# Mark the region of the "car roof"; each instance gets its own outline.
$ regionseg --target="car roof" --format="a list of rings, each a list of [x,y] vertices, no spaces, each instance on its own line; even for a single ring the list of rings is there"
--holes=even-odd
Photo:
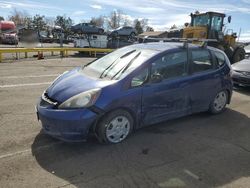
[[[144,49],[155,50],[161,52],[168,50],[174,49],[178,49],[183,47],[183,42],[152,42],[148,43],[143,43],[132,45],[137,48]],[[189,42],[188,47],[192,49],[199,48],[201,47],[199,45],[195,45],[190,43]],[[208,48],[210,48],[209,46]]]

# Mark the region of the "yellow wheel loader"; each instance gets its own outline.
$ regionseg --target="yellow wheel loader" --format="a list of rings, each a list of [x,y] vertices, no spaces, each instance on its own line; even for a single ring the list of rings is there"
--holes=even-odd
[[[204,39],[208,39],[208,45],[211,46],[218,48],[224,51],[232,63],[238,62],[239,61],[245,58],[245,53],[244,46],[236,43],[237,34],[235,33],[230,29],[226,29],[226,25],[224,22],[226,15],[222,13],[215,12],[211,12],[201,13],[197,12],[194,14],[191,13],[191,23],[184,28],[181,32],[182,38],[191,38]],[[231,22],[231,16],[228,17],[228,22],[227,24]]]

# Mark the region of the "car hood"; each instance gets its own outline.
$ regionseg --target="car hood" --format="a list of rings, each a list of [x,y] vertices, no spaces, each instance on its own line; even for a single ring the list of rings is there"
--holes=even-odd
[[[110,85],[118,81],[113,80],[99,80],[88,77],[81,72],[81,68],[77,68],[70,71],[66,72],[61,75],[51,84],[47,90],[47,93],[50,98],[57,101],[62,102],[63,102],[71,97],[80,93],[83,92],[93,89],[100,88]]]
[[[243,71],[250,72],[250,60],[249,59],[245,59],[241,61],[232,65],[232,69],[238,71]]]

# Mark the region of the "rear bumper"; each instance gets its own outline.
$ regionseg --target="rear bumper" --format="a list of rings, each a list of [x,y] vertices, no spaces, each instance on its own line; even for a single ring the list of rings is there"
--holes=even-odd
[[[37,113],[38,119],[41,123],[44,132],[49,135],[64,141],[74,142],[81,141],[85,141],[87,138],[89,131],[90,127],[95,123],[97,116],[97,114],[87,109],[65,110],[46,108],[48,107],[43,107],[38,104],[36,108],[37,108]]]

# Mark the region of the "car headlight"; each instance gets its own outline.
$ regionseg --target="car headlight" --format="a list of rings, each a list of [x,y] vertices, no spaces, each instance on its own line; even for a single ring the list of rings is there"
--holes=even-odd
[[[83,92],[72,97],[67,100],[60,105],[59,106],[58,108],[63,109],[81,108],[86,107],[92,106],[96,101],[98,98],[101,92],[101,89],[99,88],[95,89],[94,89],[84,92]]]

